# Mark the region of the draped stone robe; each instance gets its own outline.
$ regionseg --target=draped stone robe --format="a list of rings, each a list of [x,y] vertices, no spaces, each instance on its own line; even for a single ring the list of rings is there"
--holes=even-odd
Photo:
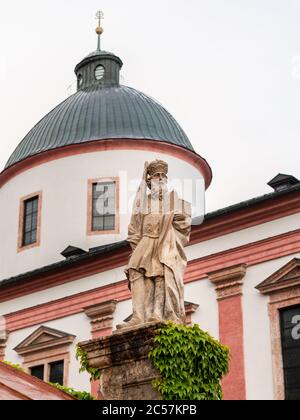
[[[128,230],[128,242],[130,242],[133,251],[125,271],[129,281],[129,288],[131,282],[135,280],[136,276],[129,275],[134,271],[140,273],[146,278],[151,278],[164,277],[164,294],[163,321],[171,320],[178,323],[183,323],[185,319],[183,278],[187,262],[186,256],[183,248],[188,244],[191,227],[191,205],[178,197],[177,193],[173,191],[164,195],[162,200],[155,200],[151,199],[151,195],[146,196],[144,191],[139,190],[136,197],[135,210],[132,215],[130,224]],[[174,220],[174,214],[179,215],[181,220]]]

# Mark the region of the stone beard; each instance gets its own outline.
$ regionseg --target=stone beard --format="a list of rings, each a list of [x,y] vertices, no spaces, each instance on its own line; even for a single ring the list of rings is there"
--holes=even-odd
[[[180,324],[185,322],[184,296],[183,277],[187,262],[186,256],[183,248],[188,244],[191,228],[191,205],[178,197],[175,191],[169,193],[167,187],[167,180],[168,166],[164,161],[156,160],[150,164],[146,163],[142,182],[136,195],[133,211],[128,229],[128,240],[133,251],[125,271],[132,295],[133,315],[130,321],[117,326],[117,328],[127,328],[150,322],[164,322],[169,320]],[[152,193],[147,195],[147,185]]]

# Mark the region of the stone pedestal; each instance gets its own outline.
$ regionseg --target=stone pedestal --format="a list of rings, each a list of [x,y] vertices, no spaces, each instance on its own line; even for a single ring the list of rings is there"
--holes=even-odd
[[[159,377],[159,372],[153,367],[151,362],[148,357],[148,353],[153,347],[153,340],[157,329],[162,324],[146,324],[141,327],[115,333],[108,337],[104,337],[80,343],[80,347],[87,352],[90,366],[101,369],[100,389],[100,393],[105,400],[156,400],[161,399],[160,394],[152,388],[152,381]]]

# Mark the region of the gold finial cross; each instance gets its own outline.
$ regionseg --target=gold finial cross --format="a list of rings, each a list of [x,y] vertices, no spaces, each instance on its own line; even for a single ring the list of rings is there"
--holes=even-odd
[[[104,19],[104,13],[102,11],[98,11],[96,14],[96,18],[98,21],[98,27],[96,28],[96,32],[98,36],[98,39],[97,50],[101,51],[100,50],[100,39],[101,35],[103,32],[103,28],[101,26],[101,19]]]
[[[98,26],[101,27],[101,19],[104,19],[104,13],[102,11],[98,11],[96,14],[96,19],[98,19]]]

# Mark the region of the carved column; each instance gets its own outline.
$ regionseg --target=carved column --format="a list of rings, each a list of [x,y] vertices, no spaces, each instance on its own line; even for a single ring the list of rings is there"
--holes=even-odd
[[[8,333],[6,332],[2,333],[4,334],[0,334],[0,361],[1,361],[5,359],[5,353],[6,345],[8,338]]]
[[[187,326],[192,326],[192,314],[196,312],[196,310],[200,307],[198,306],[200,305],[189,302],[185,302],[185,308],[186,322],[185,322]]]
[[[209,279],[215,286],[217,296],[219,311],[219,336],[221,343],[227,345],[230,349],[230,353],[231,357],[229,374],[224,379],[222,384],[224,395],[224,399],[229,400],[246,400],[245,370],[244,363],[244,344],[243,321],[242,298],[242,288],[244,279],[246,272],[246,265],[242,264],[234,266],[216,271],[208,274]]]
[[[92,338],[96,338],[111,335],[113,327],[113,316],[116,308],[117,300],[112,300],[104,302],[84,308],[86,315],[90,318]]]
[[[91,330],[92,339],[96,339],[100,337],[106,337],[112,335],[113,323],[113,317],[116,307],[117,303],[116,299],[100,303],[84,308],[86,315],[90,318]],[[98,396],[98,399],[102,399],[102,396],[99,392],[99,381],[94,381],[91,385],[91,393],[96,396]]]

